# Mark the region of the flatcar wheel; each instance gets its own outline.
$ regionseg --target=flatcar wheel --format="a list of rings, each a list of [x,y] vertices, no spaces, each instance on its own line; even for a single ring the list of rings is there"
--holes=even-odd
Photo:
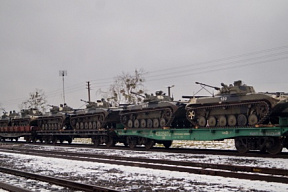
[[[52,140],[52,144],[57,144],[57,137],[53,137]]]
[[[141,128],[145,128],[146,126],[146,120],[145,119],[141,119],[140,122],[140,126]]]
[[[106,142],[106,147],[111,148],[109,147],[114,147],[116,143],[115,142],[113,138],[114,137],[109,137],[107,143]]]
[[[135,128],[139,128],[140,124],[138,119],[135,119],[134,122],[134,126]]]
[[[239,114],[237,118],[238,126],[246,126],[247,124],[247,117],[243,114]]]
[[[26,137],[25,138],[26,143],[30,143],[32,139],[28,136]],[[12,141],[12,140],[11,139],[11,141]]]
[[[212,127],[216,126],[216,124],[217,122],[215,117],[214,116],[210,116],[208,119],[208,123],[210,127]]]
[[[100,141],[99,137],[94,137],[93,136],[92,141],[95,147],[98,147],[100,145]]]
[[[160,121],[160,127],[165,127],[166,125],[166,120],[163,118],[161,118]]]
[[[254,114],[250,114],[252,115],[249,115],[248,120],[248,124],[251,126],[255,125],[258,121],[258,117]]]
[[[170,146],[171,146],[173,141],[163,141],[163,144],[166,149],[170,148]]]
[[[131,137],[127,137],[127,141],[129,148],[134,149],[135,148],[137,144],[137,140],[135,138]]]
[[[88,122],[85,122],[84,124],[84,128],[87,129],[89,128],[89,126]]]
[[[199,126],[201,127],[205,127],[207,122],[206,118],[203,116],[199,116],[197,120]]]
[[[75,127],[77,128],[75,129],[80,129],[80,126],[78,122],[77,122]]]
[[[45,144],[49,144],[51,140],[50,139],[48,136],[47,137],[46,136],[44,140]]]
[[[73,139],[72,138],[68,138],[67,140],[69,145],[70,144],[71,144]]]
[[[235,115],[229,115],[227,119],[228,123],[229,124],[227,125],[231,127],[232,125],[232,127],[235,126],[236,126],[237,122]]]
[[[238,152],[242,154],[248,152],[249,150],[248,145],[247,147],[247,142],[244,141],[246,141],[245,139],[237,138],[235,140],[235,146]]]
[[[147,119],[147,128],[152,128],[153,122],[151,119]]]
[[[283,140],[280,138],[276,137],[272,137],[270,138],[269,138],[266,144],[266,149],[269,154],[275,155],[281,152],[283,148]]]
[[[146,143],[145,144],[145,149],[147,150],[151,149],[154,145],[155,144],[154,140],[148,139]]]
[[[158,128],[159,126],[159,120],[157,119],[153,119],[153,128]]]
[[[132,128],[133,126],[133,122],[130,118],[127,123],[128,128]]]

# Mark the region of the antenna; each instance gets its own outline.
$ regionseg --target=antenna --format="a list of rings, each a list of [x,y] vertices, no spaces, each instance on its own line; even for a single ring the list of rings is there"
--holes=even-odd
[[[63,86],[63,99],[64,103],[66,103],[65,100],[65,95],[64,82],[64,76],[67,76],[67,70],[60,70],[59,72],[59,76],[62,76]]]

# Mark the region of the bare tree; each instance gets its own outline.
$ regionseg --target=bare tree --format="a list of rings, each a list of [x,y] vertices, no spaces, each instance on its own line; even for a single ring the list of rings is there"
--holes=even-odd
[[[5,112],[5,108],[3,108],[1,102],[0,105],[0,111],[1,111]]]
[[[47,106],[46,105],[47,102],[45,94],[42,89],[36,89],[35,92],[29,94],[29,98],[21,104],[20,108],[23,109],[28,109],[33,108],[38,110],[42,112],[45,112]]]
[[[141,97],[139,97],[136,95],[131,93],[133,92],[137,94],[143,94],[144,92],[144,86],[143,84],[145,80],[143,76],[145,72],[143,70],[139,70],[135,69],[134,74],[124,73],[124,72],[120,75],[115,78],[114,83],[110,85],[109,96],[108,101],[114,104],[119,105],[120,103],[131,104],[136,103],[141,101]]]

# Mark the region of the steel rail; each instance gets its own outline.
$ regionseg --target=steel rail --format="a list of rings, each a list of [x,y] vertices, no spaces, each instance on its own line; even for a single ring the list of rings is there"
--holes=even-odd
[[[90,192],[119,192],[119,191],[102,187],[98,186],[80,183],[79,182],[69,181],[69,180],[56,177],[55,177],[40,175],[32,173],[25,172],[13,169],[6,168],[4,167],[0,167],[0,172],[3,172],[9,174],[20,176],[27,178],[28,178],[41,181],[55,184],[61,186],[67,187],[73,189],[85,191]]]
[[[6,190],[10,192],[33,192],[30,190],[28,190],[20,187],[14,186],[10,184],[2,182],[0,182],[0,189],[2,189]]]

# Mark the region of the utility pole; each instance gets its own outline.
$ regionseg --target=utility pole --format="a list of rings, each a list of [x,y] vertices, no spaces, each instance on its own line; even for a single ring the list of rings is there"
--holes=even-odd
[[[168,96],[171,97],[171,92],[170,91],[172,87],[173,89],[174,85],[166,87],[168,88]]]
[[[91,82],[87,81],[87,85],[88,93],[88,102],[92,101],[90,99],[90,83]]]
[[[63,86],[63,99],[64,103],[66,103],[65,100],[65,95],[64,82],[64,76],[67,76],[67,70],[60,70],[59,72],[59,76],[62,76]]]

